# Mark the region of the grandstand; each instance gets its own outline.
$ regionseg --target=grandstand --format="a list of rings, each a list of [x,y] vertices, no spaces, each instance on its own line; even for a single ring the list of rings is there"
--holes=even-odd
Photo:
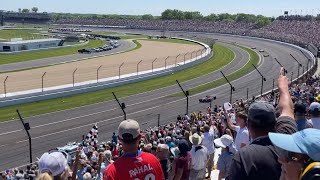
[[[49,13],[22,13],[16,12],[0,11],[1,23],[2,27],[5,23],[12,23],[33,24],[45,24],[49,22],[51,18]]]

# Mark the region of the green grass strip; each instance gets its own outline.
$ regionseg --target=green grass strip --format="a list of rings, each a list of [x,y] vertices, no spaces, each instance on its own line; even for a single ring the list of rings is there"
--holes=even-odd
[[[101,40],[90,40],[89,43],[83,46],[75,47],[69,47],[57,49],[45,50],[38,51],[32,52],[28,52],[16,54],[1,54],[0,57],[0,65],[5,64],[21,62],[46,58],[51,57],[62,56],[74,54],[78,53],[79,48],[80,49],[87,48],[95,48],[103,45],[107,43],[106,42]]]
[[[175,43],[186,44],[190,44],[194,45],[197,44],[197,43],[189,41],[177,39],[172,39],[166,38],[168,39],[145,39],[148,41],[163,42]]]
[[[254,70],[254,68],[252,65],[252,64],[257,65],[259,61],[259,56],[255,52],[248,48],[242,46],[236,45],[234,45],[248,52],[250,56],[250,59],[248,63],[240,69],[237,71],[231,74],[227,75],[228,80],[231,81],[235,80],[245,75]],[[207,90],[215,88],[224,84],[227,83],[225,79],[223,77],[208,83],[189,89],[190,96],[191,95],[203,92]],[[181,93],[175,93],[177,94],[173,94],[172,96],[185,96]]]
[[[19,109],[22,113],[24,117],[28,117],[36,115],[68,109],[91,104],[106,101],[113,99],[112,92],[116,92],[118,97],[124,97],[161,88],[172,85],[176,84],[176,79],[182,82],[196,78],[207,74],[217,70],[222,67],[230,63],[234,58],[234,53],[229,49],[218,44],[213,45],[214,56],[208,60],[200,64],[182,71],[170,75],[145,81],[121,86],[93,92],[55,99],[36,102],[23,104],[12,106],[0,108],[0,121],[5,121],[17,118],[16,109]]]

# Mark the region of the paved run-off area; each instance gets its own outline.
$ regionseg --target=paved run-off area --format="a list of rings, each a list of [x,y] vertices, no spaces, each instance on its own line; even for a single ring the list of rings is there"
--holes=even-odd
[[[137,70],[137,63],[142,60],[142,61],[139,65],[139,71],[151,70],[152,62],[155,58],[159,58],[154,63],[154,68],[165,67],[165,59],[170,56],[166,61],[166,66],[174,64],[178,55],[177,62],[183,62],[184,58],[189,59],[192,57],[191,52],[203,49],[203,47],[199,45],[183,44],[162,42],[158,42],[139,40],[142,46],[141,48],[137,50],[111,56],[102,57],[76,62],[70,63],[23,71],[7,73],[3,74],[0,78],[0,81],[4,81],[7,75],[8,79],[6,83],[6,89],[7,93],[27,90],[41,88],[41,78],[45,71],[46,73],[44,80],[44,87],[50,87],[67,84],[72,84],[73,80],[73,72],[77,69],[75,73],[75,82],[81,82],[96,79],[97,69],[102,65],[99,71],[99,78],[118,76],[119,71],[118,69],[120,64],[125,63],[121,68],[121,74],[135,73]],[[4,89],[0,89],[0,93],[4,93]],[[197,53],[193,53],[194,58]],[[200,50],[197,54],[200,55]]]

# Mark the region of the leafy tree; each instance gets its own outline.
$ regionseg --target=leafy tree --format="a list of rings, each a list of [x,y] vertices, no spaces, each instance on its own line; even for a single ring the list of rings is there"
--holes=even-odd
[[[184,13],[184,17],[185,19],[194,20],[198,20],[203,18],[203,16],[200,12],[196,11],[196,12],[187,11],[185,12]]]
[[[145,14],[144,16],[143,14],[141,18],[144,20],[151,20],[155,18],[150,14]]]
[[[38,11],[38,7],[32,7],[32,10],[31,8],[32,12],[37,13]]]
[[[259,28],[265,26],[269,25],[270,23],[271,25],[271,19],[266,17],[261,17],[257,19],[256,24]]]
[[[22,9],[22,13],[29,13],[30,11],[31,10],[24,8],[26,9]]]
[[[217,21],[218,20],[218,16],[215,14],[213,13],[203,18],[206,20],[211,21]]]

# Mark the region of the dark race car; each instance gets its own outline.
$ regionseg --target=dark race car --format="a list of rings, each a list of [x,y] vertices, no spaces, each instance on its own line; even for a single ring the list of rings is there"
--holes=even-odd
[[[198,100],[200,101],[198,102],[203,103],[207,103],[211,102],[211,101],[216,99],[216,97],[211,96],[207,96]]]

